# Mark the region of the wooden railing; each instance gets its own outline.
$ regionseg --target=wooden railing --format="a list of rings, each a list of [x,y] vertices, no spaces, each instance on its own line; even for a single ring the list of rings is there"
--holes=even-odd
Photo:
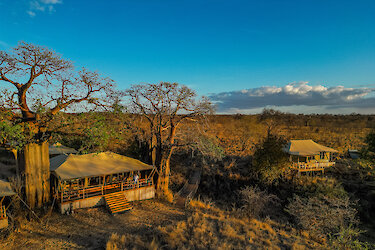
[[[154,185],[152,179],[139,179],[137,183],[133,181],[127,181],[103,185],[90,186],[86,188],[76,188],[72,189],[66,188],[61,192],[57,193],[61,203],[69,201],[79,200],[80,199],[84,199],[97,196],[101,196],[106,194],[133,189],[150,186]]]
[[[335,162],[307,162],[309,163],[301,162],[294,162],[292,167],[295,169],[302,171],[308,171],[321,170],[327,167],[331,167],[331,166],[335,165]]]
[[[6,211],[4,206],[0,206],[0,219],[5,219],[6,217]]]

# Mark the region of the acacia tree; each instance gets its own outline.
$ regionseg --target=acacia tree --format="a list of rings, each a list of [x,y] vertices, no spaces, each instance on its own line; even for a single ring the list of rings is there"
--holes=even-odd
[[[187,120],[191,120],[195,121],[199,118],[213,111],[211,103],[206,97],[198,98],[195,92],[186,86],[175,83],[162,82],[157,84],[145,84],[133,85],[123,93],[128,98],[130,102],[129,106],[134,114],[139,114],[146,118],[148,130],[148,143],[153,165],[158,168],[157,192],[159,196],[164,196],[168,197],[170,193],[169,190],[170,160],[176,146],[180,146],[176,142],[176,133],[181,124]]]
[[[109,107],[112,98],[115,94],[113,81],[108,78],[103,78],[97,73],[84,69],[77,71],[69,60],[64,59],[57,53],[47,48],[20,41],[20,44],[8,52],[0,51],[0,90],[2,94],[0,100],[0,108],[12,112],[13,121],[21,125],[23,133],[29,135],[26,143],[19,152],[19,167],[25,176],[25,187],[27,200],[31,207],[40,206],[49,199],[49,165],[48,140],[50,136],[48,125],[59,112],[75,109],[85,111],[99,107]]]

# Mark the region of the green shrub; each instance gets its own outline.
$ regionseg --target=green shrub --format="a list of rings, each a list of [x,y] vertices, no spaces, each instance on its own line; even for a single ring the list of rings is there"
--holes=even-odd
[[[356,249],[360,250],[361,249],[373,249],[374,246],[370,246],[369,243],[365,243],[358,240],[358,238],[362,232],[351,225],[349,225],[349,227],[342,228],[337,234],[334,234],[329,237],[329,244],[332,249]]]
[[[372,170],[374,169],[374,165],[375,165],[374,161],[370,159],[356,159],[354,162],[358,164],[356,165],[364,170]]]
[[[253,168],[260,179],[268,184],[277,183],[277,181],[282,175],[289,167],[288,155],[282,150],[286,144],[286,140],[282,137],[268,133],[268,135],[259,143],[255,147],[255,152],[253,156]]]

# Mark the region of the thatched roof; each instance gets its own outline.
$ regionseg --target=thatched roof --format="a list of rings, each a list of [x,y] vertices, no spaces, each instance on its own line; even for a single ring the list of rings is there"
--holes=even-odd
[[[291,155],[306,156],[317,155],[321,153],[319,152],[329,152],[334,153],[338,152],[337,150],[321,145],[317,143],[312,140],[292,140],[285,146],[284,151]]]
[[[0,197],[7,196],[11,196],[16,194],[11,187],[10,183],[4,180],[1,180],[0,178]]]
[[[62,180],[107,175],[135,171],[148,170],[154,168],[138,160],[111,152],[103,152],[101,153],[96,153],[81,155],[60,155],[50,159],[50,170],[58,177]]]
[[[49,146],[49,154],[51,155],[68,154],[75,154],[78,152],[75,149],[71,148],[65,146],[60,143],[56,143],[54,144]]]

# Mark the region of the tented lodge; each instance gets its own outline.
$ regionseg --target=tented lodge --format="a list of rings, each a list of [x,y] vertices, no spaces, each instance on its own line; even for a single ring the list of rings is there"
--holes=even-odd
[[[145,164],[138,160],[110,152],[102,152],[83,155],[76,155],[72,154],[68,155],[59,155],[50,159],[51,179],[52,191],[59,204],[60,209],[62,213],[68,213],[77,208],[81,208],[92,207],[102,205],[107,205],[112,214],[125,211],[131,208],[129,201],[149,199],[155,197],[155,190],[153,178],[155,170],[152,166]]]
[[[299,172],[316,171],[320,171],[324,172],[325,168],[333,166],[335,163],[333,160],[333,154],[338,152],[337,150],[321,145],[317,143],[312,140],[291,140],[283,150],[290,155],[290,159],[292,163],[292,168],[298,170]]]

